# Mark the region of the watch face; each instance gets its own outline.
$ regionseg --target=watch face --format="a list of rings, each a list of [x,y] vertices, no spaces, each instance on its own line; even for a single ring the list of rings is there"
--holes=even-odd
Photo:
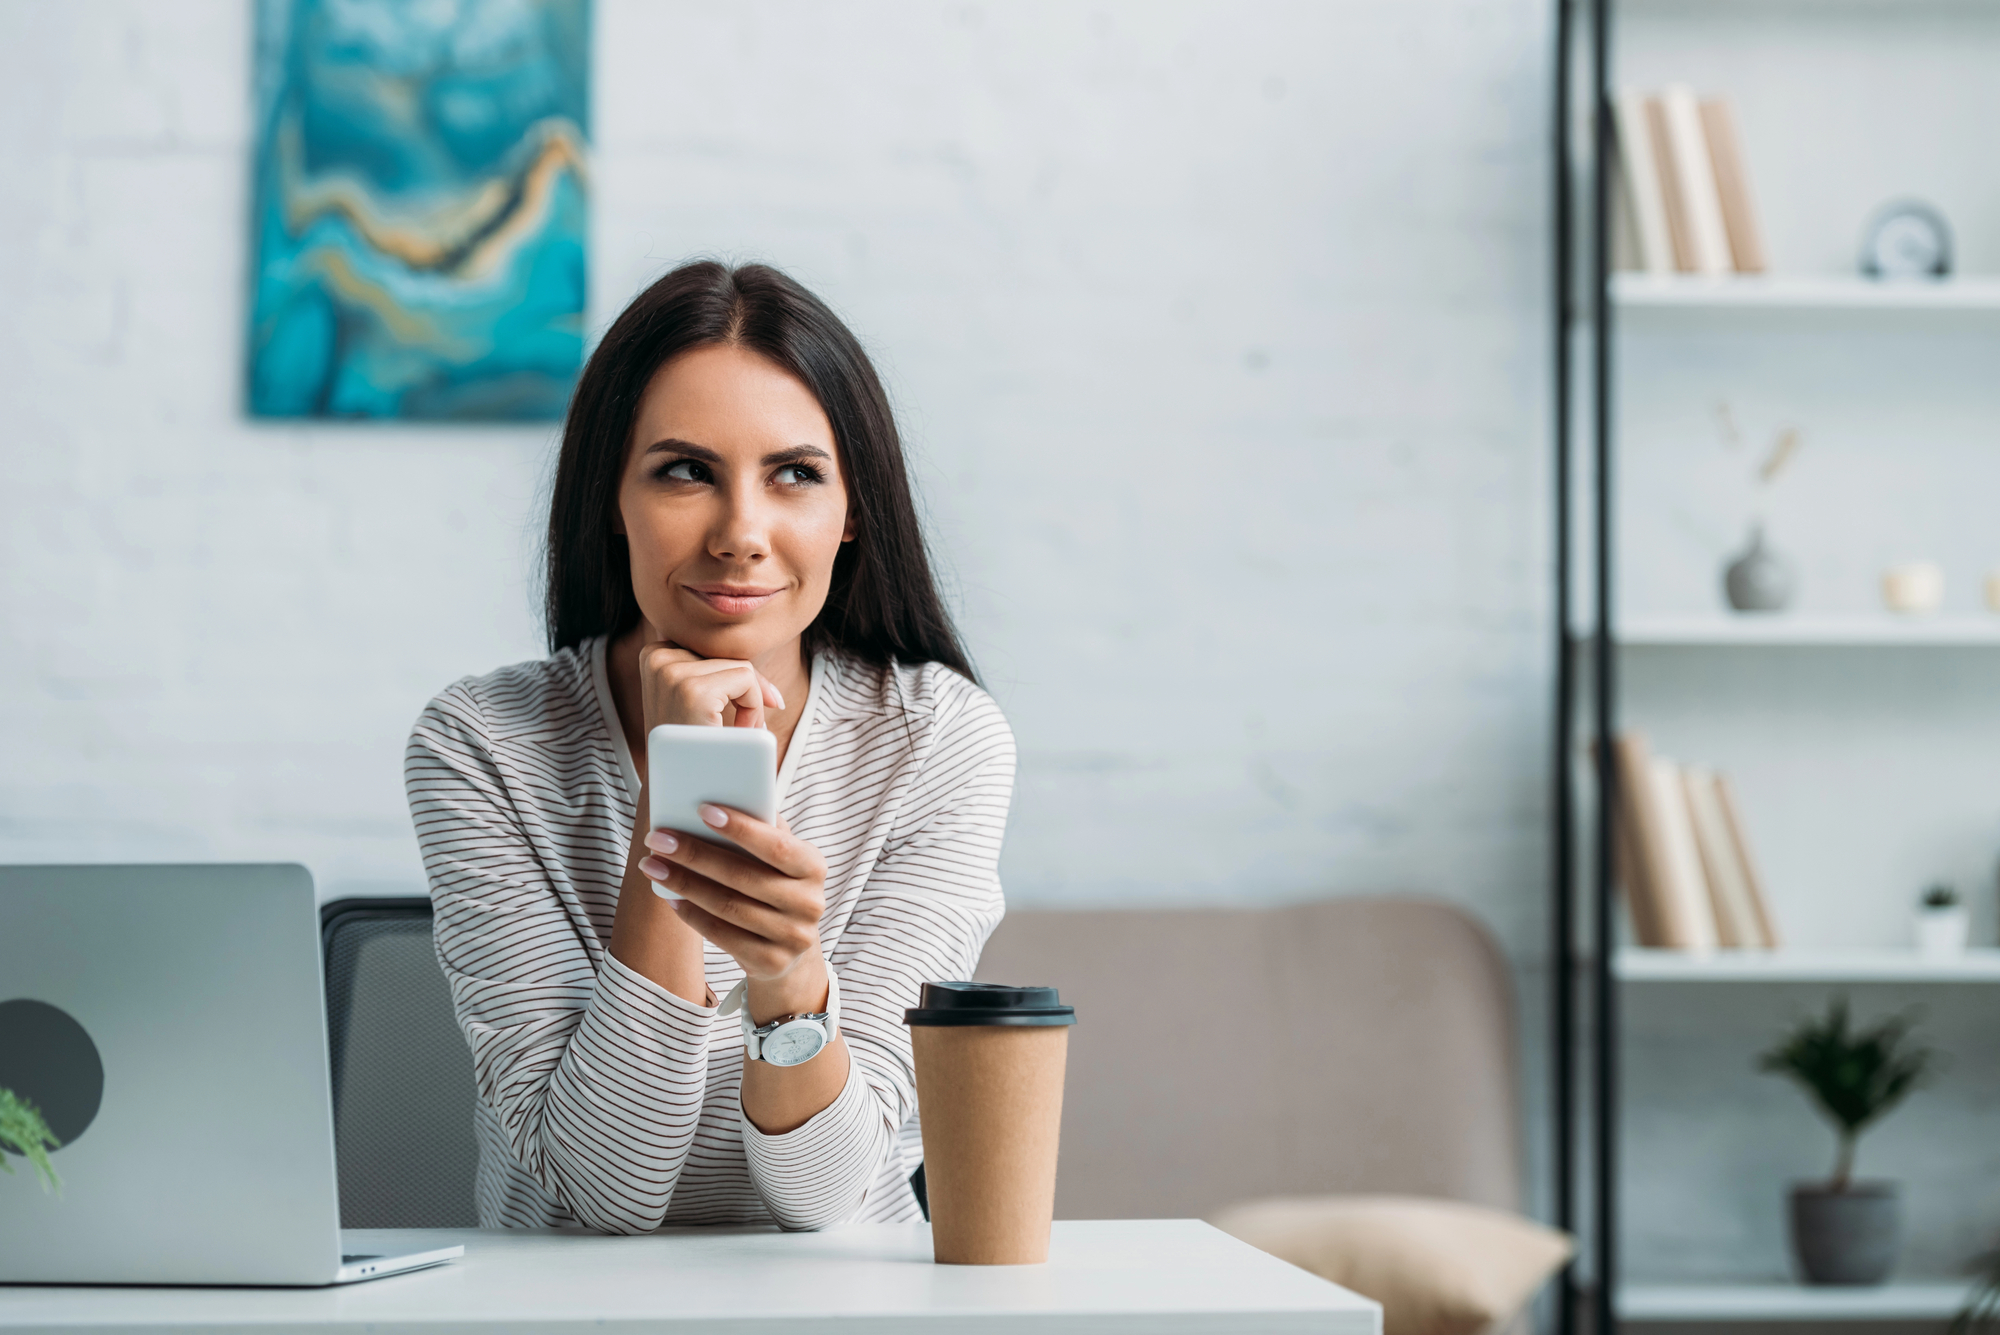
[[[824,1033],[818,1024],[810,1021],[796,1021],[785,1024],[761,1041],[761,1053],[763,1060],[774,1066],[793,1066],[810,1060],[824,1047],[826,1040]]]

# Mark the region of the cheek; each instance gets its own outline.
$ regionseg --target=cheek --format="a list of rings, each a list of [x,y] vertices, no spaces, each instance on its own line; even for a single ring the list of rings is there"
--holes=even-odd
[[[658,575],[685,561],[691,534],[698,545],[701,526],[688,523],[683,516],[678,523],[671,516],[661,513],[659,507],[631,506],[623,509],[631,565],[634,575]]]
[[[823,585],[829,580],[834,562],[841,548],[846,524],[845,500],[837,504],[818,509],[809,517],[803,516],[792,532],[793,561],[810,584]]]

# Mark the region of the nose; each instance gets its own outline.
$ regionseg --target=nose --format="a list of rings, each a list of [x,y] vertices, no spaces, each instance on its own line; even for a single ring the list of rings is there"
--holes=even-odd
[[[765,559],[770,552],[768,504],[754,478],[749,486],[739,486],[726,489],[708,538],[708,549],[712,558],[724,561],[755,564]]]

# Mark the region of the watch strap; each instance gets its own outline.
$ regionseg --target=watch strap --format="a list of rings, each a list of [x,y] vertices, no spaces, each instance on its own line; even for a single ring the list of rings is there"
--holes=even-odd
[[[728,992],[720,1004],[717,1013],[723,1015],[734,1013],[740,1014],[747,1060],[761,1060],[761,1039],[752,1021],[747,1002],[748,977],[744,977]],[[828,983],[827,1011],[823,1012],[825,1018],[826,1040],[829,1045],[839,1033],[840,1007],[839,987],[837,974],[829,963],[826,967]]]

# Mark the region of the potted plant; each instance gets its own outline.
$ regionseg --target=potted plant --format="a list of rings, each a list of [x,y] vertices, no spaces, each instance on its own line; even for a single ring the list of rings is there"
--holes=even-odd
[[[1921,896],[1916,915],[1916,933],[1919,952],[1928,957],[1950,957],[1964,952],[1969,936],[1970,915],[1955,889],[1948,884],[1938,883],[1929,887]]]
[[[1882,1283],[1893,1267],[1899,1246],[1900,1210],[1896,1183],[1855,1181],[1853,1170],[1859,1135],[1899,1104],[1935,1066],[1936,1053],[1910,1040],[1916,1017],[1912,1012],[1890,1017],[1867,1029],[1851,1029],[1846,997],[1836,995],[1823,1018],[1804,1020],[1759,1060],[1761,1070],[1790,1078],[1803,1088],[1837,1132],[1837,1151],[1832,1177],[1824,1183],[1795,1183],[1789,1200],[1792,1250],[1808,1282],[1816,1284],[1864,1285]]]
[[[47,1152],[60,1146],[37,1107],[4,1087],[0,1087],[0,1168],[11,1174],[14,1170],[5,1152],[9,1151],[27,1157],[41,1179],[44,1191],[60,1191],[60,1181]]]
[[[1972,1292],[1948,1329],[1948,1335],[1982,1335],[2000,1328],[2000,1251],[1980,1258],[1978,1277]]]

